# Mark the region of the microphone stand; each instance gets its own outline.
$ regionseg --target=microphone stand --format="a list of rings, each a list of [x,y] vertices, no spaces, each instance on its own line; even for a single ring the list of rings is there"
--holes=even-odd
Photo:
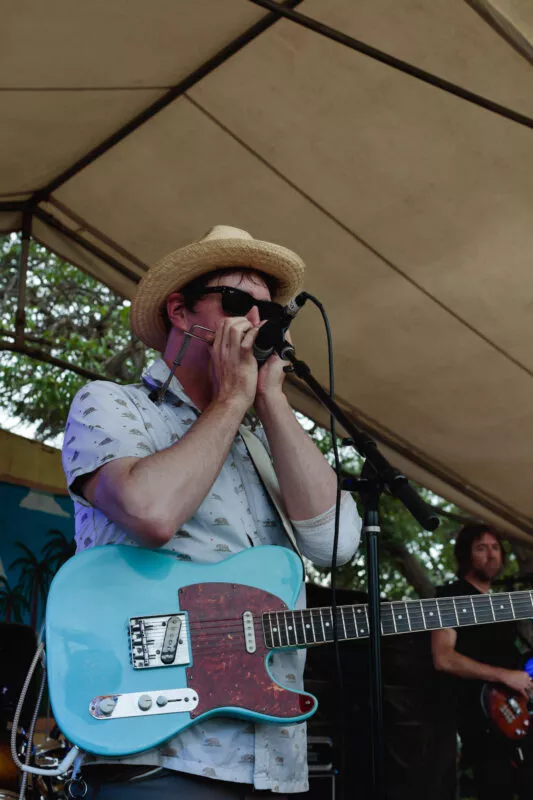
[[[292,366],[286,368],[305,382],[317,398],[330,412],[349,435],[351,444],[366,459],[360,477],[343,481],[343,488],[358,492],[364,508],[363,521],[363,533],[366,539],[369,624],[369,659],[371,694],[371,752],[373,800],[385,800],[383,740],[383,709],[381,655],[381,633],[378,541],[380,533],[379,503],[382,492],[386,490],[400,501],[423,528],[431,532],[438,527],[440,520],[433,510],[410,485],[406,477],[396,468],[391,465],[379,451],[376,443],[369,435],[358,430],[347,416],[313,376],[308,365],[303,361],[296,358],[294,348],[283,339],[274,348],[282,359],[289,361]]]

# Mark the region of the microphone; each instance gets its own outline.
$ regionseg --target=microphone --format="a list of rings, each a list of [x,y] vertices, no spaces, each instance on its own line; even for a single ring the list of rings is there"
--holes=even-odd
[[[254,355],[260,366],[276,351],[282,356],[284,348],[294,349],[285,339],[285,334],[294,318],[309,296],[306,292],[301,292],[286,305],[283,310],[283,315],[278,319],[272,319],[265,322],[260,329],[254,343],[253,349]]]

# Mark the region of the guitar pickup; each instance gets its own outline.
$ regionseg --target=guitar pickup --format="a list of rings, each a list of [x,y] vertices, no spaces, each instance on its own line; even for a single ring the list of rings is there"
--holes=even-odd
[[[165,664],[173,664],[176,656],[182,624],[181,619],[179,615],[173,615],[167,622],[166,631],[163,642],[163,647],[161,653],[161,661]]]
[[[136,669],[147,669],[159,667],[184,666],[190,665],[191,659],[189,640],[187,629],[187,617],[186,613],[155,616],[138,617],[129,619],[129,643],[132,666]]]

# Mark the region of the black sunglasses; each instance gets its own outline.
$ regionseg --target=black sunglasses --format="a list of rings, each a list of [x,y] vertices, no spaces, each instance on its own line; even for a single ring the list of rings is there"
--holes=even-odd
[[[225,313],[231,316],[246,316],[253,307],[257,306],[259,314],[261,320],[265,320],[278,319],[283,317],[284,311],[283,307],[278,303],[271,301],[259,300],[248,293],[233,287],[221,286],[209,287],[199,288],[188,295],[192,298],[198,299],[202,296],[208,294],[221,294],[222,308]]]

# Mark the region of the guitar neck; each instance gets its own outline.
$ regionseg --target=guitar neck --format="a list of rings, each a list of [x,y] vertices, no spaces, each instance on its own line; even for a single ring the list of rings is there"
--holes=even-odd
[[[530,590],[510,593],[487,594],[380,603],[380,623],[382,636],[500,622],[505,622],[533,617],[533,594]],[[270,649],[293,647],[301,647],[334,641],[333,627],[334,623],[332,608],[328,607],[279,612],[267,612],[262,615],[263,627],[266,645]],[[338,640],[351,640],[369,637],[368,605],[364,604],[337,606],[336,627]]]

